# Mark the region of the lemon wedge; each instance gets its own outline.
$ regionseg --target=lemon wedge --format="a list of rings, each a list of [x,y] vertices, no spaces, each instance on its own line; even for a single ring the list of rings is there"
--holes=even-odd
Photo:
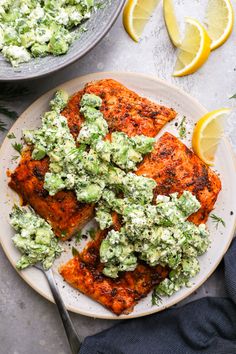
[[[125,29],[130,36],[134,41],[138,42],[143,32],[145,26],[156,7],[161,0],[128,0],[124,8],[123,15],[123,22]]]
[[[197,20],[190,18],[186,18],[186,24],[185,35],[180,47],[179,48],[177,59],[174,71],[173,76],[183,76],[191,74],[198,70],[205,62],[208,58],[210,51],[211,40],[208,35],[206,30]]]
[[[217,48],[226,42],[232,32],[234,23],[234,13],[232,5],[230,0],[209,0],[206,11],[206,18],[207,30],[209,35],[212,40],[211,47],[211,51]]]
[[[193,131],[192,144],[194,152],[200,157],[202,161],[208,165],[213,166],[216,152],[218,145],[223,134],[224,128],[223,124],[227,115],[232,111],[226,108],[222,109],[216,110],[208,113],[201,118],[197,123]]]
[[[181,43],[181,37],[178,23],[175,15],[175,11],[174,7],[173,0],[163,0],[163,10],[164,18],[167,30],[170,38],[173,44],[177,47],[179,47]]]

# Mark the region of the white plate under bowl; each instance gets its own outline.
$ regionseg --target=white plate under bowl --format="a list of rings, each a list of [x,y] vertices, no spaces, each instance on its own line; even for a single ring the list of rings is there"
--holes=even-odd
[[[211,245],[207,253],[200,257],[201,272],[193,280],[193,286],[189,288],[184,288],[169,298],[164,298],[160,306],[151,306],[151,294],[137,304],[131,314],[118,317],[93,300],[75,290],[65,283],[57,271],[58,265],[71,258],[71,247],[74,243],[73,241],[65,244],[65,251],[55,263],[53,267],[54,274],[67,308],[73,312],[92,317],[111,319],[127,319],[146,315],[160,311],[177,303],[187,297],[201,285],[212,274],[230,245],[235,228],[236,202],[236,170],[233,153],[227,140],[223,139],[217,154],[216,163],[216,169],[219,173],[222,183],[222,189],[217,201],[214,212],[225,220],[226,226],[219,225],[218,230],[210,219],[207,225],[210,231]],[[117,73],[106,72],[92,74],[75,79],[59,86],[72,94],[81,89],[89,81],[107,78],[114,78],[138,93],[157,102],[173,108],[179,113],[175,121],[168,124],[157,136],[161,136],[166,130],[178,136],[174,122],[179,120],[185,115],[193,124],[206,112],[205,108],[189,95],[166,82],[139,74]],[[13,245],[11,239],[14,233],[9,224],[9,213],[14,203],[19,203],[18,195],[8,187],[6,173],[8,168],[13,169],[18,161],[12,161],[12,156],[16,154],[11,145],[13,140],[6,138],[2,145],[0,152],[1,169],[0,180],[0,190],[1,194],[0,203],[1,216],[0,225],[0,241],[7,256],[14,267],[20,255]],[[56,89],[53,89],[34,102],[18,119],[10,131],[16,135],[19,142],[23,128],[31,129],[40,125],[40,114],[48,110],[48,103]],[[42,273],[34,268],[30,268],[19,273],[26,282],[39,293],[46,298],[53,301],[48,285]],[[187,145],[192,135],[188,134]],[[190,123],[189,132],[193,131]]]

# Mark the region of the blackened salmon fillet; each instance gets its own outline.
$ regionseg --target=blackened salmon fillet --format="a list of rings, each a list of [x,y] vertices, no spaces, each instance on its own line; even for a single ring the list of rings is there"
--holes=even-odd
[[[9,186],[17,192],[21,196],[23,203],[31,205],[38,214],[50,223],[56,235],[57,236],[64,240],[68,239],[82,228],[91,218],[93,216],[94,206],[83,204],[78,202],[75,193],[71,191],[60,191],[54,196],[50,196],[47,191],[43,188],[44,182],[44,177],[49,167],[49,162],[48,158],[38,161],[31,159],[31,153],[29,150],[24,152],[21,160],[17,168],[11,175]]]
[[[99,231],[97,235],[96,239],[88,243],[85,249],[79,254],[60,267],[59,272],[68,283],[72,286],[101,304],[117,315],[126,314],[130,313],[139,300],[144,297],[157,285],[168,276],[169,271],[161,266],[151,267],[143,263],[138,265],[134,271],[130,272],[125,272],[116,279],[112,279],[102,274],[103,266],[100,262],[99,252],[101,240],[107,235],[107,231]]]
[[[144,158],[137,171],[136,170],[137,175],[143,175],[147,177],[152,178],[157,182],[157,186],[155,190],[155,195],[168,195],[177,192],[181,195],[185,189],[194,194],[201,204],[200,210],[190,216],[189,220],[198,225],[207,221],[209,213],[211,212],[221,189],[221,181],[215,172],[202,162],[199,157],[178,139],[170,133],[165,133],[156,143],[152,152]]]

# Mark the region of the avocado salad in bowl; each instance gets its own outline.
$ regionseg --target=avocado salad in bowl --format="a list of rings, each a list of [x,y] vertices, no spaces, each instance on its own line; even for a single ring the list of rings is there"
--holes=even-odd
[[[69,96],[64,90],[58,90],[50,103],[50,111],[43,114],[41,127],[34,130],[23,130],[23,138],[32,153],[32,160],[39,161],[47,158],[49,165],[42,185],[50,196],[54,196],[62,190],[74,191],[78,202],[95,205],[95,219],[99,230],[107,232],[99,247],[100,260],[103,267],[102,272],[107,278],[118,279],[122,272],[131,272],[135,270],[139,262],[144,262],[151,267],[161,266],[167,270],[169,275],[154,288],[152,302],[158,304],[162,296],[170,296],[184,286],[191,286],[191,280],[200,270],[198,257],[207,251],[209,244],[209,233],[204,224],[196,225],[188,220],[189,216],[198,211],[202,205],[190,191],[184,191],[180,197],[177,193],[153,196],[156,183],[152,178],[134,174],[138,165],[153,149],[156,139],[141,135],[130,137],[122,132],[109,132],[107,123],[101,111],[102,99],[94,94],[85,94],[81,97],[80,110],[84,120],[76,140],[71,133],[66,118],[60,113],[68,103]],[[60,256],[63,250],[49,223],[36,214],[32,209],[14,206],[10,218],[11,225],[17,232],[13,238],[14,245],[23,253],[16,267],[22,269],[41,261],[45,269],[50,268],[56,258]],[[119,227],[114,221],[114,213],[119,219]]]
[[[40,1],[34,0],[2,0],[0,4],[0,80],[16,80],[27,79],[42,76],[55,71],[69,64],[78,59],[85,54],[93,47],[97,44],[110,28],[118,15],[123,5],[123,1],[98,0],[44,0]]]

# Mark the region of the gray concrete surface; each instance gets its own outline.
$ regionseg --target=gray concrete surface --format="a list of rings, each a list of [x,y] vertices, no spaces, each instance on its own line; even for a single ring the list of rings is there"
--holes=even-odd
[[[235,51],[236,35],[235,30],[229,41],[222,47],[213,53],[203,68],[193,75],[183,78],[173,78],[171,75],[175,59],[175,51],[168,39],[160,8],[158,8],[145,30],[143,38],[139,44],[134,43],[124,31],[120,17],[113,28],[97,47],[92,50],[86,57],[54,75],[49,77],[23,84],[30,89],[30,93],[9,104],[11,108],[20,113],[39,96],[51,88],[72,78],[85,74],[98,71],[121,71],[146,73],[154,77],[158,77],[173,83],[185,90],[196,98],[210,110],[225,106],[234,106],[236,102],[227,98],[236,92],[236,70]],[[19,277],[10,264],[0,248],[0,354],[69,354],[70,352],[55,306],[40,296],[33,290]],[[71,314],[72,318],[79,333],[84,337],[95,333],[112,325],[111,321],[91,319],[79,315]],[[224,295],[224,290],[221,269],[218,269],[213,275],[188,301],[206,295]],[[192,15],[202,19],[205,1],[194,0],[190,1],[177,0],[178,12],[181,19],[186,15]],[[227,127],[227,131],[236,149],[236,127],[235,116],[231,117]],[[9,128],[13,122],[1,116],[1,120],[5,120]],[[5,134],[1,132],[0,137],[2,141]]]

